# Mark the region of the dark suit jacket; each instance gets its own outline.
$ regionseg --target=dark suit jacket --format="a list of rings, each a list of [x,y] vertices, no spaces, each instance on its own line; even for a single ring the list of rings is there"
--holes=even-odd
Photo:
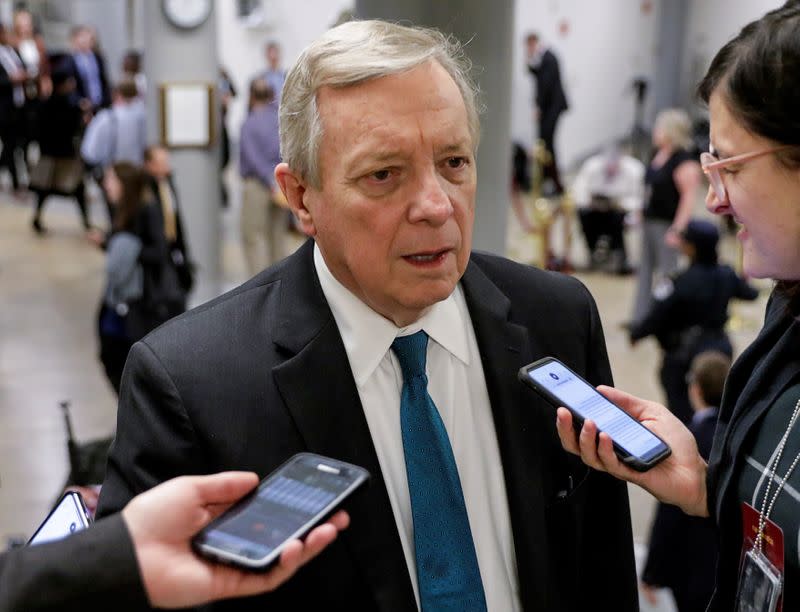
[[[787,299],[779,293],[773,293],[769,302],[764,326],[756,339],[734,364],[727,380],[720,410],[720,415],[710,459],[707,481],[709,512],[717,523],[720,541],[720,557],[716,578],[717,587],[708,611],[719,612],[733,610],[742,541],[741,512],[737,492],[738,479],[744,463],[746,443],[753,443],[749,436],[774,401],[790,386],[800,381],[800,355],[797,349],[800,339],[800,321],[795,320],[787,311]]]
[[[15,550],[0,556],[0,612],[31,612],[57,610],[79,610],[83,612],[93,612],[140,610],[148,604],[142,585],[134,550],[126,528],[120,515],[97,522],[89,529],[61,541]]]
[[[76,93],[79,98],[84,98],[89,99],[89,93],[88,86],[83,79],[73,56],[71,53],[67,53],[59,58],[59,65],[63,70],[67,70],[72,73],[76,81]],[[92,52],[98,65],[100,83],[101,87],[101,103],[96,109],[110,107],[112,102],[110,82],[108,77],[105,60],[103,55],[97,52]]]
[[[536,103],[543,118],[559,114],[568,109],[567,99],[562,85],[558,60],[550,50],[546,50],[543,54],[539,66],[528,65],[529,70],[537,80]]]
[[[9,74],[0,62],[0,126],[4,125],[14,117],[15,119],[18,110],[14,103],[13,93],[14,87]],[[16,51],[13,47],[9,47],[19,60],[21,65],[24,66],[21,59]]]
[[[100,515],[120,510],[132,496],[175,475],[233,469],[252,470],[264,476],[297,451],[313,451],[364,466],[373,476],[370,486],[350,506],[352,526],[327,550],[284,587],[267,596],[220,605],[220,609],[253,610],[357,610],[408,611],[416,609],[410,578],[381,470],[339,331],[322,291],[313,263],[313,243],[309,241],[297,252],[231,292],[165,324],[132,348],[123,377],[117,431],[100,500]],[[554,409],[516,380],[518,368],[545,355],[555,355],[593,383],[610,383],[611,377],[600,321],[591,295],[577,280],[481,254],[474,254],[461,281],[480,350],[505,477],[522,602],[526,610],[585,610],[598,601],[613,602],[618,611],[638,609],[626,484],[590,470],[562,450],[556,434]]]

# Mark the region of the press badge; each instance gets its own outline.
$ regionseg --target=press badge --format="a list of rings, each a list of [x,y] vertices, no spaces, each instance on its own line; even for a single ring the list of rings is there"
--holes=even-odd
[[[782,608],[782,594],[784,567],[784,543],[782,529],[766,518],[760,548],[756,546],[760,513],[747,503],[742,503],[743,528],[743,547],[736,602],[736,612],[780,612]]]

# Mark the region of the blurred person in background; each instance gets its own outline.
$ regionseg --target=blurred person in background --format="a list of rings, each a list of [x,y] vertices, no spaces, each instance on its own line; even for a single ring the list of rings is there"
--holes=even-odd
[[[136,86],[137,94],[140,100],[145,101],[147,90],[147,79],[142,67],[142,55],[139,51],[131,49],[125,52],[122,61],[122,81],[129,80],[133,81]]]
[[[38,115],[41,109],[41,105],[52,93],[51,67],[48,51],[45,46],[43,37],[36,27],[33,15],[27,9],[19,9],[14,12],[13,22],[14,26],[13,37],[13,43],[24,63],[27,76],[25,87],[26,100],[21,119],[19,145],[22,151],[24,163],[30,168],[29,147],[30,143],[36,142]]]
[[[589,267],[596,268],[603,262],[599,247],[601,239],[605,238],[607,247],[606,259],[614,259],[614,271],[619,274],[629,274],[632,270],[628,260],[624,237],[626,218],[639,212],[642,206],[644,166],[640,161],[621,152],[618,146],[612,144],[603,152],[586,159],[572,185],[572,193],[577,206],[578,214],[589,252]]]
[[[170,153],[165,147],[158,145],[150,145],[144,151],[144,169],[148,176],[154,204],[149,225],[149,239],[163,254],[158,263],[161,268],[159,273],[161,297],[158,301],[160,314],[166,320],[185,311],[187,297],[193,286],[194,280],[194,266],[190,258],[179,199],[173,179]]]
[[[759,292],[729,266],[719,263],[717,249],[719,234],[717,226],[711,221],[692,219],[680,235],[679,249],[689,260],[689,268],[678,274],[662,279],[655,289],[652,306],[643,319],[628,330],[631,345],[650,335],[655,336],[664,351],[659,378],[665,393],[667,407],[684,423],[688,424],[692,416],[686,380],[692,360],[699,353],[708,350],[716,350],[732,358],[733,348],[725,328],[729,317],[728,306],[731,299],[755,300]]]
[[[0,23],[0,141],[2,141],[2,152],[0,152],[0,168],[5,167],[10,175],[12,188],[16,197],[21,196],[22,190],[17,164],[17,153],[22,135],[22,123],[26,101],[25,86],[27,75],[24,63],[16,50],[9,42],[9,35],[4,26]]]
[[[679,612],[704,612],[713,593],[715,572],[718,553],[714,524],[710,519],[687,515],[676,506],[659,503],[650,533],[648,554],[641,581],[641,588],[648,602],[655,606],[658,602],[656,589],[665,587],[672,591]],[[697,442],[698,452],[707,461],[710,454],[725,382],[731,365],[730,356],[716,351],[704,351],[694,358],[687,376],[688,390],[693,415],[687,426]]]
[[[132,344],[142,337],[143,332],[158,322],[142,324],[141,317],[147,317],[146,310],[142,311],[144,294],[144,272],[143,261],[147,261],[151,253],[143,252],[143,241],[147,215],[145,209],[150,204],[146,199],[149,194],[148,177],[141,168],[128,162],[117,162],[105,169],[103,184],[104,193],[115,210],[111,232],[107,235],[89,235],[95,242],[104,246],[106,251],[106,280],[98,317],[98,333],[100,348],[100,360],[104,367],[106,375],[114,390],[118,394],[125,361]],[[129,321],[128,315],[133,311]]]
[[[526,36],[526,61],[528,69],[536,82],[535,114],[538,125],[538,138],[543,140],[548,157],[543,166],[543,179],[550,179],[552,183],[551,194],[545,190],[545,195],[560,195],[563,191],[556,153],[555,134],[561,114],[569,108],[566,96],[562,84],[559,63],[554,53],[541,42],[538,34],[532,32]]]
[[[240,227],[244,252],[249,275],[254,275],[282,258],[289,214],[283,197],[274,177],[274,169],[281,162],[279,130],[278,109],[273,103],[273,92],[263,79],[255,79],[250,86],[250,111],[241,129],[239,164],[243,183]]]
[[[631,320],[632,325],[639,324],[651,307],[654,284],[677,271],[679,263],[678,247],[681,233],[688,223],[699,192],[701,180],[700,164],[688,150],[692,146],[691,125],[688,115],[680,109],[668,109],[660,112],[656,118],[652,138],[656,151],[646,171],[645,180],[647,191],[646,200],[642,215],[640,260],[638,268],[636,293]]]
[[[114,162],[127,161],[141,166],[146,146],[146,120],[144,103],[139,97],[135,82],[131,80],[123,80],[113,88],[113,104],[111,108],[101,110],[92,118],[85,131],[81,145],[81,156],[89,172],[99,185],[103,185],[103,175],[106,168]],[[106,196],[110,223],[113,220],[113,207]]]
[[[265,46],[265,57],[267,64],[267,68],[253,78],[264,80],[273,93],[273,99],[275,106],[279,105],[286,76],[286,71],[281,66],[281,46],[275,41],[268,41]]]
[[[229,202],[229,198],[227,186],[225,182],[224,174],[225,170],[230,162],[230,139],[227,124],[227,116],[229,108],[233,100],[238,94],[232,79],[226,70],[220,66],[217,85],[220,103],[221,115],[221,126],[220,145],[221,149],[220,162],[220,173],[221,203],[223,207],[227,207]]]
[[[105,59],[96,47],[96,38],[92,28],[85,25],[78,25],[71,30],[70,37],[71,53],[64,58],[64,64],[72,73],[76,82],[76,94],[80,101],[80,106],[89,118],[100,109],[111,105],[111,93]]]
[[[52,74],[54,92],[42,105],[38,126],[38,139],[40,150],[40,157],[31,171],[30,188],[36,195],[36,207],[32,223],[33,230],[40,236],[47,231],[41,221],[45,202],[50,195],[59,195],[74,198],[78,204],[84,228],[89,230],[90,226],[83,176],[83,166],[76,144],[83,125],[83,112],[74,99],[75,81],[73,74],[63,67],[57,67]]]

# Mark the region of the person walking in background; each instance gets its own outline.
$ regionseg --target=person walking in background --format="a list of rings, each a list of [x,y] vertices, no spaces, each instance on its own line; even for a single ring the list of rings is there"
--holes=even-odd
[[[132,80],[136,86],[137,94],[140,100],[144,101],[147,93],[147,79],[142,67],[142,53],[136,50],[130,48],[124,55],[122,61],[122,80]]]
[[[250,111],[241,129],[240,144],[240,174],[243,180],[242,205],[240,224],[242,240],[249,275],[256,274],[282,257],[287,226],[287,209],[278,203],[284,200],[275,181],[274,170],[281,160],[280,149],[278,109],[273,103],[273,92],[263,79],[255,79],[250,86]]]
[[[150,325],[128,325],[128,315],[137,308],[141,309],[144,290],[144,270],[141,262],[142,250],[143,209],[147,205],[148,177],[141,168],[128,162],[118,162],[106,168],[103,181],[104,193],[115,210],[111,231],[107,236],[95,237],[95,242],[106,249],[106,280],[98,316],[98,333],[100,348],[100,360],[104,367],[106,375],[114,390],[118,395],[124,365],[131,346]],[[135,312],[131,318],[146,316],[145,312]]]
[[[22,160],[28,168],[30,167],[29,146],[32,142],[37,142],[38,118],[42,103],[51,95],[53,88],[51,77],[51,65],[43,37],[37,28],[32,13],[23,8],[14,11],[12,37],[11,41],[23,62],[27,77],[24,87],[25,95],[25,103],[20,118],[18,133],[18,145],[22,153]]]
[[[286,71],[280,66],[281,58],[281,49],[279,44],[274,41],[268,41],[265,46],[265,58],[267,62],[267,68],[255,77],[255,79],[260,79],[266,82],[273,94],[273,101],[276,106],[280,103],[283,87],[286,77]]]
[[[237,91],[232,79],[226,70],[220,66],[217,87],[219,97],[221,114],[220,155],[220,177],[221,203],[223,207],[227,207],[229,202],[228,189],[225,180],[225,171],[230,161],[230,139],[227,124],[227,116],[229,108],[233,100],[237,96]]]
[[[679,248],[689,259],[690,265],[686,270],[672,278],[664,278],[654,292],[653,304],[642,320],[631,328],[629,334],[631,345],[652,334],[657,338],[664,352],[660,373],[660,380],[666,396],[666,405],[681,421],[688,424],[692,416],[686,380],[690,365],[695,355],[707,350],[716,350],[732,358],[733,348],[725,329],[728,318],[728,305],[731,299],[755,300],[759,292],[729,266],[718,263],[717,247],[719,232],[715,224],[705,220],[691,220],[680,235]]]
[[[2,141],[2,152],[0,152],[0,168],[5,167],[10,175],[12,188],[16,197],[21,194],[21,185],[17,165],[17,153],[22,132],[20,125],[24,115],[24,107],[26,103],[25,84],[28,79],[24,63],[14,47],[9,42],[9,35],[4,26],[0,23],[0,141]]]
[[[45,201],[52,195],[60,195],[74,198],[78,204],[84,229],[90,229],[90,225],[83,178],[83,165],[76,146],[78,135],[83,126],[83,113],[74,100],[75,80],[72,72],[59,67],[52,74],[54,92],[43,104],[39,119],[39,135],[40,157],[31,172],[30,187],[37,197],[35,213],[32,222],[32,229],[41,236],[46,230],[42,222],[42,217]]]
[[[555,134],[561,114],[569,108],[567,100],[562,84],[558,60],[551,50],[542,43],[537,33],[529,33],[526,38],[526,62],[529,71],[536,81],[535,113],[538,123],[538,137],[543,141],[549,157],[543,168],[543,178],[551,180],[553,184],[552,195],[557,195],[563,193],[563,185],[560,178],[555,143]]]
[[[145,288],[145,298],[150,290],[150,300],[155,320],[165,321],[185,311],[187,298],[194,284],[194,268],[190,258],[179,199],[173,180],[169,151],[161,145],[151,145],[144,150],[144,170],[149,176],[149,185],[154,205],[147,208],[146,235],[143,241],[143,248],[152,247],[152,256],[145,263],[146,284],[152,278],[152,285]],[[152,274],[148,276],[148,265]]]
[[[70,34],[71,53],[65,57],[65,63],[71,70],[76,81],[76,93],[79,99],[82,110],[90,116],[100,109],[111,105],[111,94],[105,59],[96,47],[96,40],[94,32],[88,25],[78,25],[73,28]]]
[[[688,115],[680,109],[669,109],[659,113],[656,119],[652,137],[653,144],[657,149],[646,171],[645,184],[648,192],[642,215],[640,262],[638,268],[637,285],[630,325],[639,324],[651,307],[654,284],[677,271],[679,254],[678,249],[681,233],[688,223],[699,192],[701,176],[699,163],[688,150],[691,145],[691,125]]]
[[[99,111],[89,123],[84,134],[81,146],[81,156],[89,172],[98,184],[103,185],[104,170],[114,162],[127,161],[138,165],[142,165],[146,143],[146,120],[144,103],[139,96],[135,81],[125,79],[113,88],[113,107]],[[108,209],[109,221],[113,221],[113,208],[107,196],[103,191]]]
[[[718,553],[713,522],[708,518],[688,516],[675,505],[659,503],[650,534],[648,554],[641,581],[641,588],[646,599],[654,606],[657,602],[656,588],[665,587],[672,591],[679,612],[704,612],[713,593],[715,570]],[[705,351],[696,356],[692,362],[687,377],[689,397],[693,414],[687,426],[697,442],[698,452],[707,461],[710,455],[725,381],[731,365],[731,356],[715,351]]]

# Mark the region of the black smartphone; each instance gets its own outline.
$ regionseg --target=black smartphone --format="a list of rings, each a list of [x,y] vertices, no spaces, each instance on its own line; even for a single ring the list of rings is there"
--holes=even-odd
[[[27,543],[28,546],[36,545],[62,539],[86,528],[91,524],[91,518],[81,495],[74,491],[67,491],[37,529]]]
[[[592,419],[600,430],[611,436],[615,452],[621,461],[637,471],[647,471],[671,454],[671,450],[665,442],[601,394],[589,383],[554,357],[546,357],[520,369],[518,376],[521,381],[531,387],[556,407],[564,406],[572,413],[575,425],[578,430],[586,419]]]
[[[254,491],[235,504],[196,535],[192,541],[195,551],[206,557],[252,571],[265,571],[278,561],[284,545],[291,539],[302,538],[312,529],[333,514],[347,498],[366,483],[370,476],[366,469],[312,453],[300,453],[291,458],[263,480]]]

